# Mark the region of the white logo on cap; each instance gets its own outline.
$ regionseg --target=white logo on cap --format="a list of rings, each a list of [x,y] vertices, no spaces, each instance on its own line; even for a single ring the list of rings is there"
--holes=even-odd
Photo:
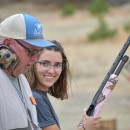
[[[37,23],[36,25],[35,23],[36,27],[34,31],[34,34],[37,34],[35,35],[40,34],[42,33],[42,28],[41,24]]]

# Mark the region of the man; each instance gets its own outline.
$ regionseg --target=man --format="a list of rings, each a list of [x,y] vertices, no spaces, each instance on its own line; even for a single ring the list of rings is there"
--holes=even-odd
[[[34,64],[34,62],[38,60],[38,54],[42,49],[44,47],[48,46],[52,46],[53,44],[48,41],[43,39],[42,28],[41,24],[35,17],[22,13],[20,14],[16,14],[9,17],[3,21],[0,25],[0,130],[38,130],[37,116],[36,114],[35,105],[36,105],[29,86],[27,81],[23,74],[30,67]]]

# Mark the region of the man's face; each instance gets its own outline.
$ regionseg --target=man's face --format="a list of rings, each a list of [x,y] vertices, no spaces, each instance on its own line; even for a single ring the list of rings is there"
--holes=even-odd
[[[8,73],[13,76],[15,77],[21,74],[21,73],[25,73],[34,63],[35,62],[38,60],[38,53],[34,53],[36,52],[42,49],[43,48],[33,46],[22,41],[23,40],[18,40],[10,39],[10,42],[9,47],[12,48],[15,53],[18,57],[19,61],[18,66],[13,70],[9,70]],[[31,56],[30,54],[31,51]]]

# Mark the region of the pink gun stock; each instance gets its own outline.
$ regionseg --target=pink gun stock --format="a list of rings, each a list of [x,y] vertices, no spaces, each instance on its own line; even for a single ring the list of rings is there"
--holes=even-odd
[[[94,115],[98,115],[100,112],[103,106],[107,100],[110,94],[114,88],[116,84],[118,81],[118,77],[114,74],[112,74],[107,82],[100,95],[99,96],[98,101],[97,99],[95,110],[93,114]]]

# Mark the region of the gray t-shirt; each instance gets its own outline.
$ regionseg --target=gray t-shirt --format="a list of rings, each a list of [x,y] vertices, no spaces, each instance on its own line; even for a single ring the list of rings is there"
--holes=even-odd
[[[32,92],[34,97],[35,97],[37,103],[36,107],[37,111],[37,115],[39,126],[42,128],[50,125],[57,124],[57,125],[59,128],[60,130],[60,126],[58,118],[54,110],[48,97],[46,92],[45,92],[38,90],[33,90]]]

